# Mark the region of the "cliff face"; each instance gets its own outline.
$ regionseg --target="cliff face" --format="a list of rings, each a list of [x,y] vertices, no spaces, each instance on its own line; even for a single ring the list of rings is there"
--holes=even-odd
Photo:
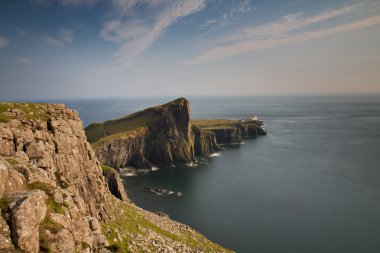
[[[183,98],[181,98],[166,104],[150,108],[144,110],[119,119],[93,124],[87,127],[85,130],[89,140],[90,140],[98,158],[102,164],[118,169],[128,166],[132,166],[136,168],[148,168],[154,165],[170,165],[178,163],[188,163],[194,161],[196,157],[207,157],[214,152],[220,149],[219,145],[240,144],[244,139],[267,134],[261,127],[262,122],[257,120],[235,121],[237,120],[197,120],[190,122],[190,112],[189,101]]]
[[[117,173],[109,168],[102,168],[85,136],[78,114],[63,105],[8,103],[0,103],[0,252],[85,252],[136,251],[150,252],[155,251],[178,251],[187,252],[202,251],[221,252],[226,250],[212,243],[188,227],[138,208],[128,201],[124,188]]]
[[[37,252],[45,250],[68,252],[79,251],[82,244],[89,245],[90,249],[98,250],[106,245],[106,239],[102,234],[99,226],[91,226],[91,224],[99,224],[98,220],[108,217],[107,209],[99,209],[99,203],[106,203],[107,199],[111,197],[108,193],[107,186],[99,168],[99,164],[82,130],[82,124],[76,112],[68,109],[62,105],[12,104],[1,104],[1,108],[9,108],[1,115],[3,121],[0,125],[0,173],[2,205],[1,210],[3,217],[2,224],[3,228],[8,224],[9,231],[2,235],[2,242],[8,241],[7,246],[1,245],[9,250],[18,248],[26,252]]]
[[[208,119],[204,120],[193,120],[192,122],[194,130],[199,129],[208,133],[209,136],[211,132],[214,137],[208,137],[216,140],[216,146],[221,145],[227,145],[240,144],[244,139],[249,138],[254,138],[261,135],[267,135],[266,131],[262,127],[262,121],[254,120],[234,120],[212,119]],[[215,145],[211,145],[214,149],[215,149]]]
[[[129,166],[133,166],[137,168],[147,168],[154,164],[165,164],[186,163],[194,160],[193,135],[191,130],[189,102],[185,99],[178,99],[160,106],[150,108],[123,118],[102,123],[92,124],[85,129],[87,135],[92,142],[97,156],[101,163],[111,167],[118,168]],[[104,132],[105,136],[101,137]]]
[[[201,157],[207,157],[211,155],[214,151],[220,150],[220,147],[218,146],[215,133],[209,130],[202,129],[193,125],[192,130],[194,134],[194,151],[196,156]]]

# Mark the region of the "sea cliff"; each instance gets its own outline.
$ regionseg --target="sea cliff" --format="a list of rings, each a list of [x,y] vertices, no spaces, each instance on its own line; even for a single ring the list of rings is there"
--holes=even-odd
[[[220,145],[240,144],[244,139],[267,134],[261,127],[262,122],[257,120],[190,120],[190,110],[189,101],[184,98],[180,98],[165,104],[143,110],[119,119],[112,120],[101,123],[94,123],[85,128],[86,134],[94,149],[97,157],[102,164],[118,169],[130,166],[137,168],[149,168],[156,165],[173,165],[181,163],[190,163],[195,162],[197,157],[207,157],[214,152],[220,150]]]
[[[187,226],[139,208],[129,201],[118,174],[114,169],[101,165],[86,138],[78,113],[62,105],[22,103],[0,103],[0,252],[25,252],[29,253],[46,252],[227,252],[229,251],[209,241],[201,235]],[[186,144],[188,129],[180,132],[170,132],[172,138],[183,138],[183,154],[191,156]],[[171,110],[159,115],[170,116]],[[180,162],[186,158],[176,156]],[[172,161],[165,157],[163,161]],[[184,118],[183,124],[188,124]],[[158,142],[155,147],[161,147]]]

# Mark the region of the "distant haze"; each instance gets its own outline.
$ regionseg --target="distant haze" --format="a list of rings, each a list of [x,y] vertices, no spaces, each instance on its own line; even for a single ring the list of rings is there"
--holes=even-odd
[[[344,0],[340,1],[282,0],[120,0],[2,0],[0,6],[0,100],[111,97],[142,96],[179,96],[212,95],[216,96],[318,94],[349,94],[380,93],[380,0]]]

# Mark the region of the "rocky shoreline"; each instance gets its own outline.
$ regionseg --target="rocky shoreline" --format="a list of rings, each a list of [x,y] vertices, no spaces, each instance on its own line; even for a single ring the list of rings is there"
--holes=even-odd
[[[118,169],[129,167],[140,169],[146,169],[154,166],[184,164],[196,162],[198,156],[205,158],[218,151],[222,145],[241,144],[245,138],[253,138],[266,133],[262,126],[262,121],[252,119],[246,120],[191,120],[189,101],[183,98],[179,98],[166,104],[146,109],[121,118],[100,123],[94,123],[85,128],[86,134],[92,145],[97,157],[102,164]]]

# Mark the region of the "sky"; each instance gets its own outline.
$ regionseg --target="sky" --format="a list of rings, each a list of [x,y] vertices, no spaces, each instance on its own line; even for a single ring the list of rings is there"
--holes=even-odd
[[[0,100],[5,101],[28,99],[86,98],[160,96],[197,96],[302,95],[337,94],[380,94],[380,0],[374,0],[151,0],[1,0],[0,5]]]

